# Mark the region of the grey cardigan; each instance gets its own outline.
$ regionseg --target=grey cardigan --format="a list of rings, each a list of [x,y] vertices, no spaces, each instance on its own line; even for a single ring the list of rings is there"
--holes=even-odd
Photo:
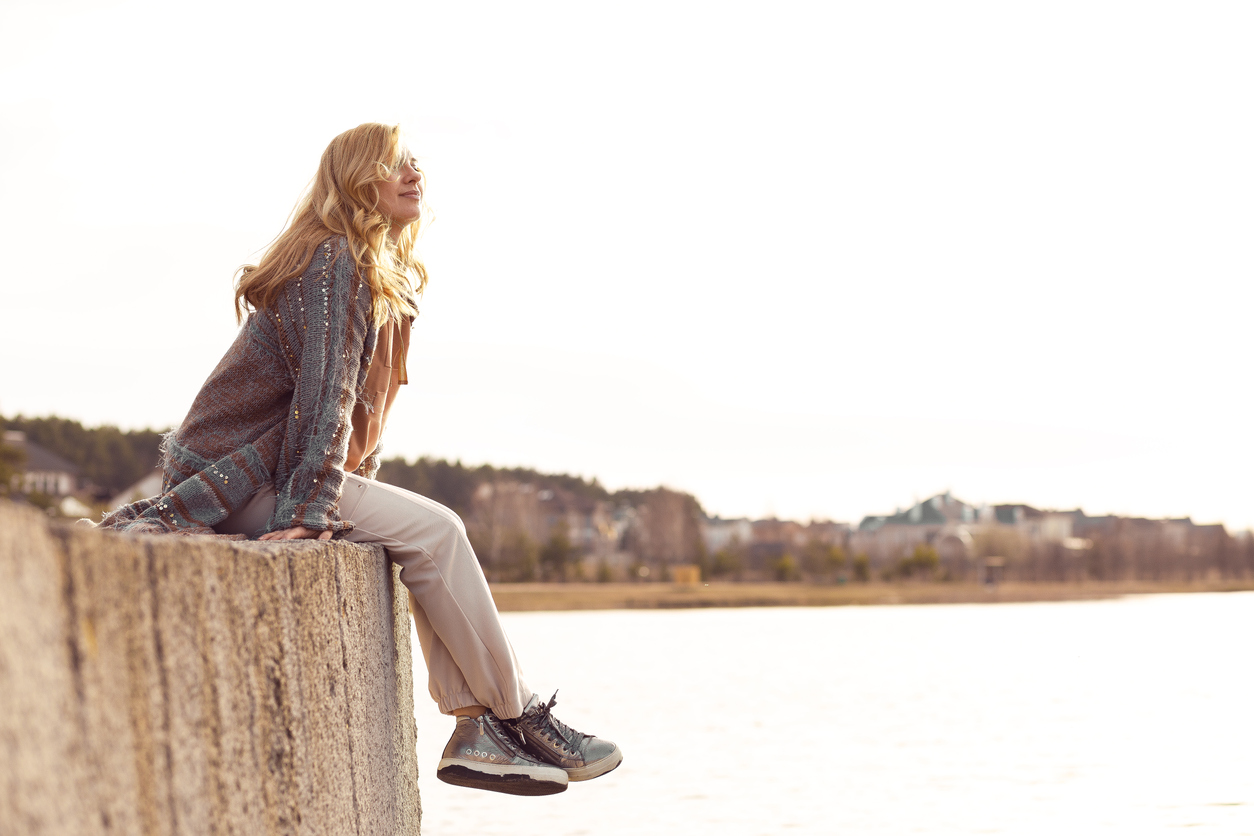
[[[274,307],[251,313],[228,351],[204,383],[182,425],[166,435],[162,446],[163,494],[136,502],[104,517],[101,527],[140,532],[208,533],[268,482],[276,487],[277,505],[266,530],[278,530],[300,525],[315,530],[347,531],[353,524],[340,520],[337,505],[342,489],[352,413],[375,347],[377,332],[371,317],[371,296],[341,235],[320,243],[307,271],[287,282]],[[377,447],[356,472],[372,479],[378,467]]]

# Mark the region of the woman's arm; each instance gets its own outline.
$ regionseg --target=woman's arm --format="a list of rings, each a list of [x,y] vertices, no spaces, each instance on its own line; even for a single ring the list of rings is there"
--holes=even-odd
[[[343,485],[352,410],[356,401],[364,355],[373,351],[377,330],[372,326],[370,289],[357,274],[355,264],[346,247],[335,253],[336,244],[328,241],[301,279],[287,283],[281,303],[272,316],[286,320],[278,323],[289,344],[302,346],[293,374],[294,388],[285,441],[275,475],[277,503],[270,525],[272,534],[301,527],[312,532],[331,532],[351,529],[352,524],[339,519],[337,505]]]

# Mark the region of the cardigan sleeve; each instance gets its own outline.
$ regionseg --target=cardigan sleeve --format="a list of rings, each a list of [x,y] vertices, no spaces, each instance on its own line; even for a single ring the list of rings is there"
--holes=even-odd
[[[275,473],[277,503],[268,528],[275,531],[301,525],[312,530],[346,531],[354,526],[339,518],[337,506],[344,483],[344,466],[348,452],[350,415],[361,383],[360,376],[368,366],[377,333],[372,323],[370,289],[358,274],[355,263],[347,248],[328,240],[301,279],[287,282],[278,311],[287,310],[287,319],[280,327],[302,349],[294,371],[294,387],[284,450]]]
[[[380,456],[382,448],[382,444],[377,444],[373,450],[364,458],[358,468],[354,472],[355,474],[371,480],[375,480],[381,463]]]

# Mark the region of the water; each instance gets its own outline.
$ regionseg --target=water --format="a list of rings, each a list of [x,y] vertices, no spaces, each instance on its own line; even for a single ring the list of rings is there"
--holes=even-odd
[[[418,749],[424,836],[627,834],[739,835],[774,834],[1149,834],[1174,832],[1254,834],[1254,683],[1248,646],[1254,633],[1254,593],[1146,596],[1112,601],[1033,604],[506,614],[503,619],[533,687],[547,695],[560,686],[555,714],[576,728],[615,739],[626,755],[619,770],[547,798],[518,798],[451,787],[434,779],[435,767],[453,724],[426,697],[424,665],[416,653]]]

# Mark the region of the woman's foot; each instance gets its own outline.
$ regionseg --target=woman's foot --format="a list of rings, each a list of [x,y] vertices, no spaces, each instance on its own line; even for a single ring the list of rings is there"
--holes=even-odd
[[[569,779],[566,770],[536,759],[521,750],[516,740],[501,725],[501,721],[489,711],[476,718],[459,717],[453,734],[445,748],[436,775],[445,783],[510,794],[531,796],[555,794],[566,790]]]
[[[622,762],[623,756],[618,746],[612,742],[577,732],[552,716],[551,709],[556,702],[556,692],[547,704],[541,703],[538,697],[533,696],[522,716],[505,722],[515,734],[526,752],[539,760],[562,768],[572,781],[590,780],[614,769]]]

